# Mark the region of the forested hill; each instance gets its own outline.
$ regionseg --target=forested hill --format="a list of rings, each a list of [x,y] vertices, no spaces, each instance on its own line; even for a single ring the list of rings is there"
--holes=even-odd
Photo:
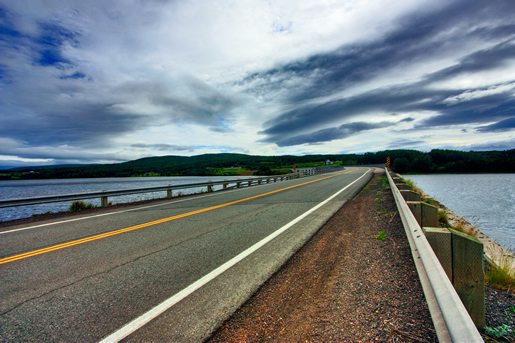
[[[0,172],[2,179],[20,178],[25,179],[113,177],[124,177],[148,175],[180,176],[234,175],[238,173],[234,170],[254,172],[261,174],[272,174],[290,168],[295,164],[299,167],[323,165],[327,159],[337,164],[352,165],[381,164],[386,162],[386,158],[390,157],[393,170],[402,173],[515,173],[515,149],[504,151],[470,152],[436,149],[426,153],[414,150],[387,150],[374,153],[332,155],[282,156],[259,156],[239,154],[207,154],[188,157],[178,156],[149,157],[123,163],[85,166],[39,167],[13,169]]]

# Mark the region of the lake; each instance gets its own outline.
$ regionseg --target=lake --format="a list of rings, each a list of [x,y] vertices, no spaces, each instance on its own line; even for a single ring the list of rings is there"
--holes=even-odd
[[[440,175],[403,175],[404,178],[411,179],[421,189],[457,214],[465,219],[491,238],[506,248],[515,248],[515,174],[442,174]]]
[[[188,177],[160,177],[118,178],[106,178],[43,180],[24,180],[0,181],[0,199],[28,198],[34,197],[93,192],[107,190],[116,190],[146,188],[172,185],[191,184],[205,182],[253,178],[248,176],[241,177],[233,176]],[[0,221],[29,217],[35,214],[45,213],[49,211],[54,212],[67,211],[72,201],[6,208],[0,208]],[[137,194],[114,197],[109,197],[109,201],[115,204],[166,197],[166,191],[149,193]],[[174,197],[180,192],[184,194],[192,194],[198,192],[205,191],[206,187],[201,188],[191,188],[173,191]],[[85,201],[94,205],[100,206],[100,198],[94,199],[85,199]],[[213,186],[214,191],[222,189],[223,185]]]

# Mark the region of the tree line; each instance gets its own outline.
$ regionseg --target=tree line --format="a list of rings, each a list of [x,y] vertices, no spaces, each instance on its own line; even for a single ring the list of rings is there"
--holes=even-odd
[[[398,173],[500,173],[515,172],[515,149],[503,151],[469,152],[435,149],[428,152],[400,149],[361,154],[338,154],[293,156],[289,155],[279,156],[262,156],[239,154],[207,154],[188,157],[177,156],[150,157],[122,163],[83,166],[43,167],[19,168],[0,172],[3,179],[10,179],[14,173],[18,173],[16,178],[27,179],[95,178],[100,177],[127,177],[151,173],[158,174],[162,176],[207,176],[216,175],[214,169],[221,168],[239,167],[249,170],[255,170],[262,174],[267,173],[273,169],[290,168],[295,164],[323,163],[327,160],[340,161],[345,165],[358,165],[385,164],[387,157],[390,157],[391,168]]]

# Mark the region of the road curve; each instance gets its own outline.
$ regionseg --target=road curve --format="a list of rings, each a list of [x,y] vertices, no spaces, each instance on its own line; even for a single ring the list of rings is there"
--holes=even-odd
[[[0,233],[0,341],[7,341],[117,341],[121,339],[125,341],[200,341],[208,335],[244,301],[327,221],[340,207],[366,184],[372,175],[367,168],[353,168],[345,171],[182,199],[175,199],[152,206],[142,206],[130,211],[120,211],[107,215],[82,217],[78,220],[67,220],[39,224],[32,228],[16,227]],[[156,317],[156,308],[161,304],[161,309]]]

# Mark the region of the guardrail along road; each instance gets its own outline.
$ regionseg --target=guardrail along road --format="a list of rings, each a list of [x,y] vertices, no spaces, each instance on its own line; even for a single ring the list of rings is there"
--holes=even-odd
[[[324,224],[327,219],[362,188],[373,175],[367,168],[352,168],[343,171],[287,181],[184,198],[107,213],[85,215],[27,226],[11,227],[0,233],[0,338],[6,341],[130,341],[198,341],[203,339],[226,318]]]

